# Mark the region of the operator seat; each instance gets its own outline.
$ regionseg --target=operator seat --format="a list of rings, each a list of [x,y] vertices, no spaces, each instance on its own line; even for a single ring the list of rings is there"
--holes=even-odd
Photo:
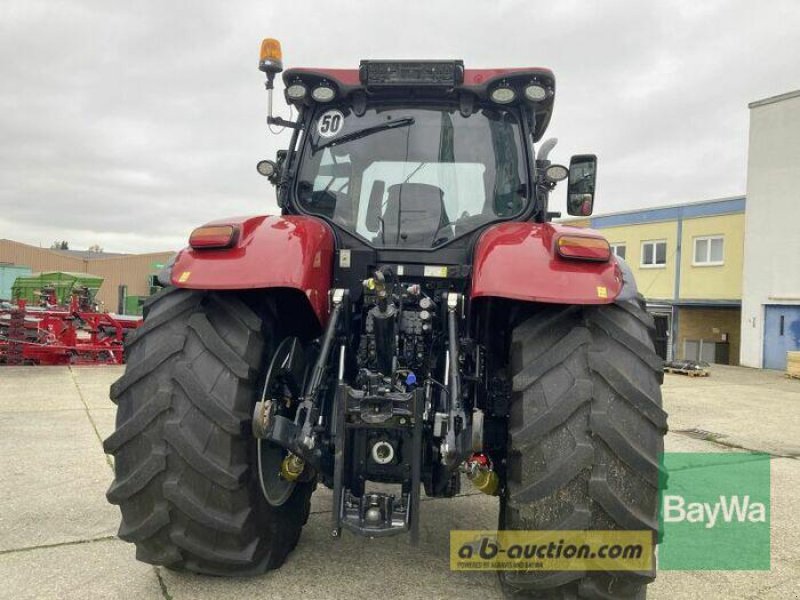
[[[419,183],[403,183],[393,185],[388,188],[388,196],[383,217],[384,234],[387,245],[426,248],[431,247],[442,238],[450,239],[449,222],[443,200],[443,190],[437,186]]]

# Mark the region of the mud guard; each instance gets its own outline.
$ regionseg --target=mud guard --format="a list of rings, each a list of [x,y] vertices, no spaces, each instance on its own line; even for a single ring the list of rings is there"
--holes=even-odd
[[[171,284],[179,288],[213,290],[233,290],[283,288],[297,289],[304,294],[322,326],[328,319],[328,294],[331,284],[335,243],[333,233],[322,220],[306,216],[256,216],[218,220],[207,225],[232,225],[239,229],[234,247],[223,249],[194,249],[187,247],[178,254],[172,267],[170,277]]]
[[[563,258],[556,253],[555,242],[560,234],[572,234],[602,237],[600,233],[590,229],[546,223],[514,222],[498,224],[486,230],[476,245],[474,256],[474,274],[471,289],[471,298],[497,297],[526,301],[565,304],[611,304],[620,297],[636,293],[630,269],[627,277],[614,256],[606,263]]]

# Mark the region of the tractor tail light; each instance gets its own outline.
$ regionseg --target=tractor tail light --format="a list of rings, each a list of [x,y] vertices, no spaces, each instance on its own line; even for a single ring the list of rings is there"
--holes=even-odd
[[[235,243],[238,233],[238,229],[232,225],[216,225],[212,226],[203,226],[195,229],[191,234],[189,240],[189,245],[194,249],[216,249],[227,248],[231,246]]]
[[[603,262],[607,262],[612,254],[607,240],[601,238],[575,235],[561,235],[556,242],[556,247],[558,254],[564,258]]]

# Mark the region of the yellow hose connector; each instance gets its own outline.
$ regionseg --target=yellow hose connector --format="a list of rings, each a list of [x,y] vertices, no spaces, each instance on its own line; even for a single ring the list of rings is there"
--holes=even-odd
[[[499,486],[499,477],[496,472],[482,469],[480,469],[474,476],[471,481],[475,488],[488,495],[495,495]]]
[[[488,457],[482,454],[474,454],[464,465],[467,477],[476,489],[488,495],[496,495],[499,487],[500,480],[498,475],[493,469]]]
[[[304,470],[305,464],[303,459],[293,454],[289,454],[282,461],[280,469],[280,474],[283,479],[292,482],[296,481],[300,476]]]

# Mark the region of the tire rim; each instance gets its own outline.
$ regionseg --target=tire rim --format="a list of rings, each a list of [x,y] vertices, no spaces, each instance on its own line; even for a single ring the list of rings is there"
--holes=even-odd
[[[289,481],[283,478],[280,473],[281,464],[288,454],[287,450],[280,446],[257,437],[257,444],[256,451],[260,486],[264,497],[271,506],[278,507],[286,503],[291,496],[296,486],[297,481]],[[301,359],[300,370],[306,371],[306,361],[298,338],[290,337],[283,340],[276,349],[269,367],[261,396],[262,401],[274,397],[275,390],[280,387],[284,396],[289,393],[289,389],[280,380],[282,368],[290,355],[299,350]]]

